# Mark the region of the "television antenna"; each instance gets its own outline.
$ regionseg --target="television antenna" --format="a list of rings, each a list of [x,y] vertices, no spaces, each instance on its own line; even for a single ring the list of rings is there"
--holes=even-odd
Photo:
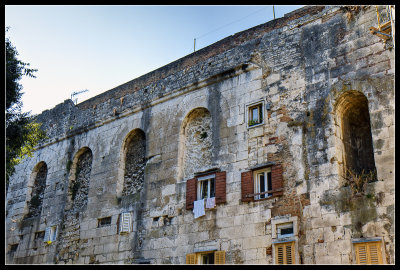
[[[71,99],[74,103],[76,106],[78,98],[73,99],[73,97],[85,92],[86,92],[90,91],[87,89],[83,89],[85,90],[77,91],[73,92],[71,95]]]

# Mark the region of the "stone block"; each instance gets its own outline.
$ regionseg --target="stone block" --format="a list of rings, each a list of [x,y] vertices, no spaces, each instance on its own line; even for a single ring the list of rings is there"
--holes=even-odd
[[[340,264],[341,262],[341,256],[316,256],[315,259],[315,263],[318,264]]]
[[[104,248],[103,245],[96,245],[94,249],[93,255],[94,254],[102,254],[104,252]]]

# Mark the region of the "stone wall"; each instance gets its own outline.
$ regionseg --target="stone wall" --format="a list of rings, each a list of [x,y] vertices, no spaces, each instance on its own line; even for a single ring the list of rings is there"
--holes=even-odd
[[[303,7],[285,16],[231,36],[163,67],[77,105],[68,100],[37,116],[50,138],[43,142],[32,157],[20,164],[10,180],[6,207],[7,263],[106,263],[129,264],[133,263],[184,264],[188,254],[221,251],[227,264],[274,264],[280,224],[293,223],[294,262],[308,264],[356,264],[354,245],[362,240],[379,242],[384,263],[394,263],[394,54],[390,41],[386,44],[368,31],[369,27],[377,25],[375,7],[368,6],[352,9],[333,6]],[[355,193],[343,172],[348,160],[345,151],[343,108],[352,92],[367,98],[376,177],[373,181],[361,182],[360,191]],[[218,186],[226,198],[194,220],[192,209],[187,209],[187,185],[191,179],[208,174],[218,175]],[[262,200],[242,199],[243,173],[248,172],[248,179],[257,168],[269,168],[273,170],[274,187],[282,185],[283,189]],[[32,173],[40,162],[48,164],[41,214],[27,220],[28,187],[32,180]],[[59,227],[56,241],[48,244],[34,237],[38,233],[55,224]],[[248,122],[249,107],[261,103],[263,122],[251,127]],[[128,213],[132,218],[131,232],[121,234],[120,225],[122,213]],[[85,179],[83,187],[75,188],[78,179]],[[246,189],[254,188],[254,184],[247,184]]]

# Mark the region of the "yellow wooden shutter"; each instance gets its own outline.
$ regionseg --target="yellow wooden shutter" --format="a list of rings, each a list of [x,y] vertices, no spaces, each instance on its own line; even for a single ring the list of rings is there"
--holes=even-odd
[[[294,243],[296,242],[288,242],[286,243],[280,243],[275,245],[275,252],[276,264],[295,264],[295,254]]]
[[[284,246],[282,245],[277,245],[275,246],[276,258],[276,263],[279,264],[284,264]]]
[[[225,251],[215,251],[214,256],[214,264],[225,264]]]
[[[356,248],[357,264],[367,264],[368,262],[367,249],[367,245],[365,244],[358,244],[357,243]]]
[[[294,249],[291,244],[295,242],[292,242],[285,245],[286,257],[286,264],[294,264]]]
[[[355,244],[356,258],[357,265],[358,264],[382,264],[382,258],[380,242],[362,242],[364,243],[359,243]]]
[[[194,253],[190,254],[187,254],[186,257],[186,264],[196,264],[196,254]]]

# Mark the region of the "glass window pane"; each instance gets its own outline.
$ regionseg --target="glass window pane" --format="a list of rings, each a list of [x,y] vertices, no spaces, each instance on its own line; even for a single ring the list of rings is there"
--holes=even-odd
[[[281,235],[292,234],[293,234],[293,227],[289,227],[291,228],[282,228],[281,231]]]
[[[202,181],[202,190],[201,199],[205,198],[207,197],[208,189],[208,181]]]
[[[260,194],[262,192],[265,192],[266,191],[265,186],[265,182],[264,173],[260,173],[262,174],[259,174],[259,190]],[[260,195],[260,198],[265,198],[266,196],[266,194],[264,194]]]
[[[210,254],[206,254],[202,255],[202,264],[214,264],[214,253],[208,253]]]
[[[213,179],[210,179],[210,197],[215,197],[215,178],[211,178]]]
[[[271,176],[271,172],[268,172],[267,175],[267,184],[269,192],[271,189],[272,191],[272,185]],[[273,194],[269,194],[269,196],[271,195]]]
[[[252,120],[256,122],[258,122],[258,107],[256,107],[252,109]]]

